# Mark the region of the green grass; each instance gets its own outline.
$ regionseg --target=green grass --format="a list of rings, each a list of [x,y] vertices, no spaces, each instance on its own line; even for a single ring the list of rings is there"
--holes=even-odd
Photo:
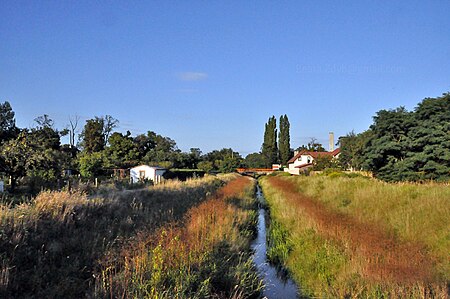
[[[438,258],[438,268],[440,273],[450,280],[450,263],[446,262],[450,249],[450,186],[442,184],[423,184],[401,183],[395,184],[361,178],[350,179],[346,178],[328,178],[324,177],[294,178],[289,179],[296,183],[299,191],[324,203],[328,206],[343,213],[351,215],[362,221],[381,225],[388,231],[406,240],[422,242],[429,248],[430,252]]]
[[[376,227],[399,242],[399,248],[407,248],[407,244],[422,244],[426,249],[426,253],[433,262],[433,280],[410,282],[373,279],[367,267],[367,257],[357,249],[360,244],[352,244],[352,239],[347,238],[345,233],[327,231],[326,221],[317,222],[317,218],[311,214],[311,210],[305,210],[295,197],[287,198],[283,190],[274,187],[270,182],[270,177],[261,178],[260,182],[270,209],[271,216],[276,225],[271,230],[278,232],[278,236],[272,237],[271,248],[268,252],[274,251],[275,261],[279,261],[283,266],[287,268],[304,293],[311,296],[328,297],[369,297],[373,298],[388,297],[445,297],[450,274],[448,255],[450,251],[450,189],[448,185],[430,184],[419,185],[415,184],[390,184],[367,178],[335,176],[330,177],[317,176],[313,177],[286,177],[282,179],[293,184],[297,192],[315,200],[324,206],[330,213],[334,213],[344,219],[353,219],[354,223],[367,224],[368,227]]]

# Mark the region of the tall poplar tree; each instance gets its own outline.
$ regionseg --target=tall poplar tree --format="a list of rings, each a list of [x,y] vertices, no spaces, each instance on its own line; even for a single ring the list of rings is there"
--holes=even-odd
[[[278,158],[277,135],[276,120],[275,116],[272,116],[265,125],[264,141],[262,147],[262,154],[266,162],[266,167],[270,167],[273,164],[278,162]]]
[[[280,163],[285,164],[286,164],[288,160],[289,160],[291,155],[290,148],[290,124],[287,115],[285,114],[280,117],[279,124],[279,134],[278,138],[279,153]]]

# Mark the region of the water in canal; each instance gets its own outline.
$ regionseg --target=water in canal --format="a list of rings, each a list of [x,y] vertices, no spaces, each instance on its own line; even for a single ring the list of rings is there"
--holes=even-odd
[[[255,252],[253,259],[258,269],[260,276],[263,280],[265,287],[262,296],[270,299],[275,298],[281,298],[285,299],[294,298],[298,298],[298,290],[293,281],[278,271],[278,269],[267,261],[266,254],[267,250],[266,235],[266,221],[267,214],[263,206],[265,202],[262,192],[258,184],[257,187],[257,198],[260,204],[258,219],[258,234],[256,239],[252,243],[252,248]]]

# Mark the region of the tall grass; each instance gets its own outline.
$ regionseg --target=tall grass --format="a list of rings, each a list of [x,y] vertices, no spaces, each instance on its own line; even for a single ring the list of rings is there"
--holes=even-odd
[[[143,236],[120,254],[122,261],[104,264],[102,276],[98,278],[97,292],[100,296],[146,298],[250,298],[258,296],[262,286],[252,261],[249,242],[254,234],[257,220],[254,193],[255,182],[247,178],[241,177],[230,182],[219,190],[206,201],[190,209],[183,220],[165,226],[155,233]]]
[[[164,186],[139,190],[107,193],[103,196],[91,197],[79,192],[42,192],[31,203],[12,206],[0,205],[0,297],[5,298],[11,297],[64,298],[75,298],[90,297],[94,292],[96,277],[100,276],[105,256],[112,256],[111,253],[120,251],[122,247],[139,237],[140,232],[155,232],[166,224],[182,219],[190,208],[200,203],[233,177],[229,176],[222,179],[212,177],[180,183],[169,183]]]
[[[283,262],[303,289],[311,295],[345,297],[363,296],[368,297],[446,297],[446,284],[449,280],[448,253],[450,249],[448,236],[450,219],[450,191],[447,185],[437,185],[389,184],[370,179],[354,178],[300,177],[282,178],[263,178],[261,183],[273,217],[289,233],[286,243],[293,247]]]

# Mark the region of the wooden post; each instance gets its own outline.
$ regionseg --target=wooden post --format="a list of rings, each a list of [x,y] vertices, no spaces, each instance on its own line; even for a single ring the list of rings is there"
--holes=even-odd
[[[95,186],[97,189],[98,185],[98,178],[95,178]]]

